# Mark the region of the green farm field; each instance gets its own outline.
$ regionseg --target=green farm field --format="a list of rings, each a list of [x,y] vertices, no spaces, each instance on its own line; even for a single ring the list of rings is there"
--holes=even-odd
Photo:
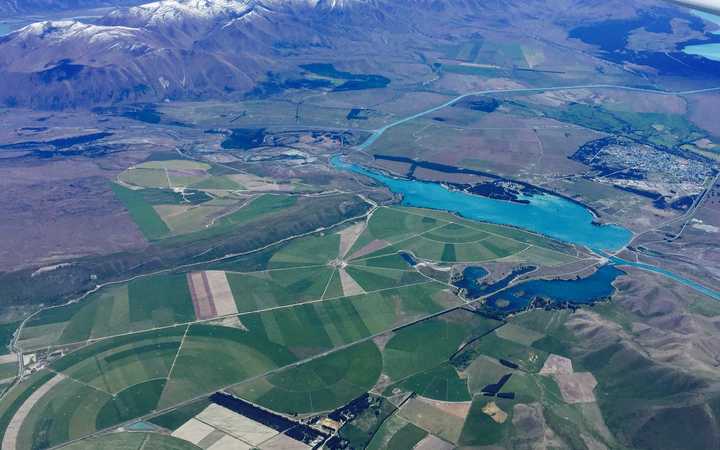
[[[459,262],[482,262],[504,260],[548,266],[562,265],[577,261],[576,251],[571,247],[541,236],[504,226],[475,222],[460,218],[444,212],[423,210],[412,208],[380,208],[373,215],[363,233],[354,244],[349,253],[350,263],[369,265],[372,259],[389,260],[390,255],[403,251],[408,252],[421,259],[436,262],[454,263]]]
[[[351,260],[344,270],[362,290],[358,292],[344,292],[341,277],[331,263],[340,258],[340,237],[338,233],[327,233],[293,241],[273,253],[267,261],[265,270],[246,272],[233,271],[233,262],[213,264],[213,269],[230,268],[226,275],[239,313],[249,313],[263,309],[287,306],[298,303],[377,292],[414,285],[425,285],[433,281],[415,270],[397,254],[391,253],[386,256]],[[196,319],[186,274],[179,273],[141,277],[129,282],[105,287],[76,303],[41,311],[25,324],[19,338],[19,344],[26,350],[48,346],[54,346],[99,339],[104,337],[192,322]],[[417,220],[418,216],[408,215],[410,221]],[[370,304],[375,296],[369,295],[367,299]],[[395,215],[395,211],[387,210],[390,215]]]
[[[396,414],[386,420],[373,437],[367,448],[369,450],[377,450],[393,448],[393,449],[410,450],[429,433],[426,431],[407,421]]]
[[[21,413],[22,421],[11,431],[3,427],[4,433],[12,432],[19,448],[43,448],[56,445],[150,412],[155,408],[165,385],[165,378],[179,347],[185,327],[178,327],[151,332],[131,334],[107,340],[79,349],[52,363],[49,371],[43,370],[12,389],[6,398],[15,400],[5,404],[1,418],[7,425]]]
[[[168,407],[175,404],[261,374],[269,370],[287,365],[298,360],[288,349],[257,334],[234,328],[205,325],[194,325],[189,328],[181,349],[177,354],[173,372],[168,375],[168,382],[160,402],[160,407]]]
[[[121,173],[112,185],[113,192],[128,210],[132,218],[147,240],[152,242],[171,237],[191,235],[193,239],[208,238],[226,233],[238,226],[279,212],[292,206],[298,201],[296,197],[279,194],[244,194],[242,185],[231,178],[226,169],[190,160],[164,160],[144,162]]]
[[[194,321],[195,316],[185,274],[172,274],[139,278],[126,284],[114,285],[90,295],[78,303],[42,311],[26,323],[19,340],[23,348],[29,349],[50,345],[67,344],[121,334]]]
[[[142,195],[136,191],[126,188],[117,184],[113,184],[112,189],[115,194],[128,210],[133,220],[137,225],[143,234],[149,241],[157,240],[169,235],[170,231],[166,224],[149,203],[146,202]]]
[[[468,401],[470,397],[467,384],[467,375],[459,373],[456,368],[448,363],[451,357],[465,344],[477,337],[482,336],[503,324],[499,321],[488,319],[462,311],[456,311],[422,322],[395,332],[385,346],[383,352],[383,372],[392,382],[384,391],[386,395],[402,391],[413,393],[435,400],[454,402]],[[430,340],[425,338],[432,335]]]
[[[144,190],[132,190],[114,183],[113,190],[129,211],[131,216],[148,241],[155,241],[175,236],[183,236],[187,239],[197,239],[218,236],[228,232],[238,226],[276,214],[295,205],[297,198],[292,196],[264,194],[250,199],[246,197],[226,197],[213,199],[200,191],[192,191],[188,196],[191,200],[180,200],[171,197],[172,203],[150,203],[160,201],[154,193],[151,199]],[[199,196],[194,192],[200,192]]]
[[[238,316],[238,327],[203,324],[177,326],[105,339],[71,352],[50,364],[56,381],[30,409],[22,424],[18,438],[30,445],[54,445],[179,403],[233,385],[244,388],[243,381],[309,358],[307,364],[273,374],[259,385],[272,387],[258,397],[258,391],[251,393],[258,402],[276,403],[281,399],[288,401],[283,408],[300,411],[301,398],[313,398],[313,409],[322,410],[335,408],[371,389],[382,371],[382,357],[377,347],[369,340],[317,359],[311,357],[357,342],[415,319],[458,304],[439,284],[428,282],[374,293]],[[48,422],[45,418],[55,416],[60,408],[69,411],[64,420]],[[25,398],[22,383],[9,394]],[[287,389],[299,391],[295,396],[280,393]],[[89,400],[81,403],[71,401],[78,395]],[[292,385],[291,380],[304,379],[305,385]]]
[[[65,450],[198,450],[200,448],[185,440],[166,435],[151,433],[129,432],[116,432],[84,440],[62,447]]]
[[[145,168],[135,168],[122,173],[118,178],[119,180],[128,185],[137,186],[148,188],[171,188],[168,175],[166,171],[161,169]]]
[[[294,268],[306,266],[311,266],[326,265],[332,260],[338,257],[340,239],[338,235],[334,233],[319,235],[312,236],[294,241],[279,251],[273,254],[269,261],[268,265],[268,269]]]
[[[263,309],[321,299],[333,273],[333,269],[326,266],[318,266],[307,268],[279,269],[253,273],[227,273],[227,277],[238,307],[238,312],[250,312]]]
[[[191,326],[180,351],[163,397],[162,406],[168,406],[204,393],[237,383],[262,373],[357,341],[392,328],[419,316],[433,313],[456,304],[444,294],[440,285],[426,284],[393,289],[378,293],[294,306],[239,316],[242,329],[202,325]],[[204,369],[209,366],[215,367],[211,373]]]
[[[459,438],[459,442],[464,445],[475,446],[498,444],[502,441],[506,434],[511,428],[510,423],[505,423],[499,424],[481,410],[488,402],[481,397],[477,397],[473,402]],[[505,406],[502,402],[500,408],[506,410]]]
[[[414,326],[402,329],[396,333],[386,345],[383,353],[384,359],[384,371],[392,380],[401,380],[415,374],[435,367],[446,361],[460,346],[469,336],[469,327],[462,327],[439,318],[435,318],[419,323]],[[433,336],[432,340],[425,340],[424,336]]]
[[[414,374],[391,386],[387,392],[393,392],[397,389],[409,392],[413,392],[425,398],[447,402],[460,402],[469,401],[471,397],[468,391],[467,380],[460,377],[455,368],[449,364],[445,363],[428,370]]]
[[[410,284],[423,283],[429,280],[414,270],[391,269],[387,268],[367,267],[350,265],[346,267],[347,273],[367,292],[387,289]]]
[[[302,365],[281,371],[256,381],[240,385],[230,390],[236,395],[272,410],[290,414],[305,414],[332,410],[345,404],[368,391],[375,385],[382,370],[382,356],[376,345],[371,341],[366,341],[311,361]]]
[[[18,365],[16,361],[11,362],[0,363],[0,380],[7,380],[13,378],[17,375],[18,369]]]

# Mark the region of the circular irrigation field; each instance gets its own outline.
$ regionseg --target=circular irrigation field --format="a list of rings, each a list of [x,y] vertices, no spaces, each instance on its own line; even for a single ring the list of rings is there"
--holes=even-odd
[[[236,395],[270,409],[289,414],[304,414],[332,410],[339,407],[364,394],[375,385],[382,371],[382,356],[377,346],[371,341],[366,341],[353,346],[271,375],[260,380],[237,386],[232,389]]]

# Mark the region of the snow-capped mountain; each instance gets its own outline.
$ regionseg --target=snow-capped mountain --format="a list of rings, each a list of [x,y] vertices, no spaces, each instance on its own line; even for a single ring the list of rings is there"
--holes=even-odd
[[[306,43],[328,45],[326,37],[333,33],[331,21],[320,27],[328,11],[345,10],[356,4],[365,4],[359,0],[164,0],[136,6],[115,9],[94,24],[77,21],[47,21],[32,24],[0,38],[0,74],[6,81],[0,85],[0,103],[55,108],[82,106],[126,100],[132,101],[206,97],[250,90],[266,72],[283,66],[284,62],[278,58],[272,45],[277,42]]]
[[[382,73],[391,59],[414,64],[414,70],[432,71],[426,61],[419,61],[413,48],[432,49],[441,41],[452,42],[458,39],[470,39],[481,29],[496,28],[506,36],[520,28],[512,25],[518,21],[542,19],[545,28],[557,21],[557,14],[568,15],[598,16],[598,9],[629,10],[631,15],[637,6],[629,6],[622,0],[608,0],[605,4],[588,0],[553,0],[554,10],[542,0],[164,0],[134,6],[116,8],[91,24],[78,21],[48,21],[33,24],[0,38],[0,104],[52,108],[88,106],[124,101],[160,101],[166,99],[224,98],[249,92],[271,73],[297,73],[299,63],[351,58],[355,66],[370,73]],[[652,0],[635,0],[642,5]]]
[[[105,21],[134,22],[147,26],[156,26],[160,25],[167,26],[192,19],[207,20],[212,20],[222,17],[240,16],[252,8],[254,2],[249,0],[192,0],[186,1],[165,0],[114,11],[108,14]]]
[[[240,17],[252,12],[256,6],[254,0],[163,0],[133,7],[114,10],[105,16],[100,22],[106,25],[115,25],[137,27],[162,31],[167,31],[178,37],[183,34],[192,39],[212,26]]]
[[[0,42],[3,50],[0,54],[0,66],[9,71],[23,71],[28,72],[41,71],[48,68],[48,60],[59,59],[78,61],[99,66],[117,56],[140,56],[160,47],[152,34],[142,29],[122,26],[101,26],[82,23],[78,21],[45,21],[29,25],[12,34]]]

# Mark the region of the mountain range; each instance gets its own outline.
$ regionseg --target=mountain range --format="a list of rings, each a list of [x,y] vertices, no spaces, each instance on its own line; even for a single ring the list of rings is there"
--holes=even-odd
[[[92,106],[128,101],[135,102],[241,96],[253,90],[259,81],[273,74],[297,72],[299,51],[305,59],[332,60],[340,54],[359,67],[382,73],[388,59],[401,60],[405,63],[424,64],[417,50],[475,35],[480,30],[502,30],[507,35],[522,32],[524,22],[545,22],[547,38],[562,43],[567,37],[566,26],[600,15],[630,16],[655,3],[643,0],[630,5],[616,0],[605,2],[558,0],[550,2],[530,1],[426,0],[164,0],[158,2],[115,8],[99,19],[50,20],[34,23],[0,38],[0,105],[56,109]],[[29,10],[31,6],[18,6],[15,0],[2,0],[0,9]],[[67,4],[50,2],[56,10]],[[431,75],[430,63],[424,71]]]

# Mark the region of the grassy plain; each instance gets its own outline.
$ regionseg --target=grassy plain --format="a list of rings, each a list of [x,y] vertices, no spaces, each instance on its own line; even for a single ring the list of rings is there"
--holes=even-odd
[[[17,362],[8,362],[0,364],[0,380],[4,380],[10,378],[16,377],[18,370],[18,366]]]
[[[248,205],[233,213],[223,217],[218,222],[218,226],[228,226],[242,224],[259,218],[263,216],[272,214],[294,205],[297,201],[297,197],[281,195],[272,195],[268,194],[261,196],[254,200]]]
[[[683,115],[651,112],[638,112],[623,110],[615,110],[601,106],[576,102],[558,108],[527,105],[530,109],[538,110],[544,114],[557,120],[578,125],[587,128],[608,133],[614,135],[626,136],[663,147],[670,148],[678,146],[682,143],[691,142],[706,136],[705,132],[694,125]]]
[[[118,177],[119,180],[126,184],[151,188],[171,188],[167,172],[161,169],[143,168],[134,168],[131,170],[127,170]]]
[[[528,371],[533,372],[539,371],[547,356],[547,352],[531,347],[530,347],[499,337],[497,331],[491,333],[479,340],[474,342],[464,349],[462,353],[456,356],[456,360],[473,359],[478,355],[484,355],[489,356],[498,360],[503,359],[513,362]]]

